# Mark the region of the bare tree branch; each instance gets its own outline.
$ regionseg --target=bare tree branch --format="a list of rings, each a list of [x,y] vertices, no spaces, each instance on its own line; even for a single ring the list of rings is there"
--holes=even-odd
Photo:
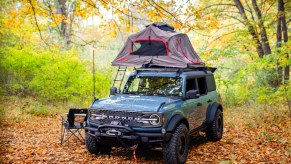
[[[74,34],[71,34],[74,36],[79,39],[83,42],[85,43],[83,44],[78,44],[72,41],[69,41],[77,45],[85,46],[88,45],[92,45],[93,48],[96,48],[94,44],[94,43],[98,43],[98,41],[94,40],[89,41],[89,42],[85,40],[79,36],[78,36]]]
[[[239,12],[228,10],[228,8],[224,8],[223,10],[219,10],[217,11],[219,14],[224,13],[231,12],[233,14],[239,14]],[[209,11],[211,12],[203,12],[203,15],[200,17],[204,17],[210,14],[213,14],[213,11]],[[219,15],[215,15],[216,17]]]
[[[152,3],[148,0],[147,1],[149,5],[150,3],[150,7],[151,5],[155,10],[156,8],[156,13],[160,16],[158,17],[165,18],[165,17],[170,19],[173,18],[168,15],[167,14],[169,14],[167,11],[166,14],[164,12],[161,12],[164,11],[161,7],[160,9],[156,4],[155,6],[155,2]],[[181,24],[180,21],[179,23]],[[163,10],[161,11],[159,10]],[[176,20],[177,22],[177,19]]]
[[[249,11],[251,15],[252,20],[255,21],[255,20],[252,9],[251,8],[248,2],[248,0],[245,0],[245,4],[246,2],[248,9],[249,7]]]
[[[260,7],[261,5],[261,11],[263,12],[265,8],[266,4],[266,0],[262,2],[261,1]]]
[[[184,4],[179,6],[174,12],[175,13],[179,11],[181,7],[182,6],[183,6],[189,2],[191,0],[187,0]]]
[[[175,19],[175,21],[182,25],[183,25],[183,21],[182,23],[179,19],[177,19],[175,15],[164,8],[156,3],[154,0],[150,0],[154,3],[152,5],[149,1],[149,0],[146,1],[155,8],[158,9],[154,6],[156,6],[160,9],[164,11],[164,12],[168,14]],[[164,15],[166,16],[165,13]]]
[[[216,6],[230,6],[235,7],[235,5],[233,4],[214,4],[210,5],[206,7],[199,10],[195,11],[196,13],[199,12],[200,12],[206,9]]]
[[[38,22],[36,15],[35,8],[32,3],[31,0],[28,0],[29,4],[30,4],[32,9],[35,22],[37,28],[41,39],[48,47],[49,45],[44,39],[41,32]]]
[[[265,12],[262,12],[263,14],[266,13],[265,14],[277,3],[275,2],[269,6],[266,10]]]
[[[238,32],[240,31],[231,31],[233,32],[225,33],[217,37],[213,40],[207,44],[206,49],[206,51],[208,47],[212,47],[209,45],[211,45],[222,38],[228,35],[233,34]]]
[[[202,29],[194,28],[195,27],[188,25],[190,24],[184,23],[180,20],[174,15],[170,12],[156,3],[156,2],[153,1],[155,0],[150,0],[154,3],[153,4],[148,0],[147,1],[148,3],[158,11],[161,9],[162,10],[166,13],[170,15],[172,17],[167,16],[167,15],[161,12],[161,13],[167,17],[172,18],[171,17],[173,18],[176,20],[174,21],[178,23],[182,26],[188,28],[192,30],[200,30]]]
[[[237,17],[236,17],[232,15],[228,15],[224,14],[224,16],[226,16],[238,21],[244,25],[245,25],[245,22]]]
[[[57,23],[56,22],[56,20],[54,14],[52,10],[52,8],[50,4],[50,2],[48,2],[44,1],[44,3],[48,6],[49,10],[49,12],[52,17],[53,22],[56,24],[57,28],[58,33],[59,33],[60,35],[61,31]]]
[[[121,10],[118,8],[114,6],[109,4],[109,2],[103,0],[99,0],[102,1],[104,3],[108,4],[109,5],[114,9],[119,12],[128,17],[132,17],[134,19],[146,21],[150,21],[148,20],[147,20],[133,16],[134,15],[130,15],[126,13],[125,13]],[[92,4],[86,0],[83,0],[83,2],[84,2],[91,6],[95,8],[98,8],[93,4]]]

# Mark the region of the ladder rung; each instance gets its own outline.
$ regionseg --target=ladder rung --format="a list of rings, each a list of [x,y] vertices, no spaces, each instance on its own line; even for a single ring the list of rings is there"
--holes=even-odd
[[[112,86],[116,86],[117,84],[119,91],[122,83],[123,83],[125,74],[126,74],[127,66],[119,66],[117,70],[117,72],[113,81]],[[120,78],[122,79],[119,79]]]

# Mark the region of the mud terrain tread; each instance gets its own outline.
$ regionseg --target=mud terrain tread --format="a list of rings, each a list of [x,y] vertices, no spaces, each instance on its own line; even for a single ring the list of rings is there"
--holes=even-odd
[[[86,133],[85,138],[85,144],[88,151],[92,154],[98,154],[100,150],[99,151],[98,145],[99,147],[99,143],[98,143],[96,138]]]
[[[172,164],[180,163],[184,163],[186,161],[187,157],[187,156],[181,161],[179,161],[178,156],[178,154],[176,150],[177,148],[178,142],[178,138],[183,131],[186,131],[186,136],[187,140],[186,147],[186,154],[188,154],[189,139],[189,135],[188,130],[185,124],[180,124],[176,129],[169,142],[164,144],[163,149],[163,153],[164,163],[174,163]]]
[[[222,132],[221,132],[222,134],[220,135],[218,135],[217,131],[218,129],[217,120],[219,116],[221,117],[222,121],[223,121],[223,117],[221,109],[217,109],[217,112],[216,110],[214,121],[213,119],[212,124],[211,122],[206,130],[206,136],[208,140],[213,141],[219,141],[222,137],[223,131],[223,127],[222,128]],[[222,122],[222,127],[223,125],[223,124]]]

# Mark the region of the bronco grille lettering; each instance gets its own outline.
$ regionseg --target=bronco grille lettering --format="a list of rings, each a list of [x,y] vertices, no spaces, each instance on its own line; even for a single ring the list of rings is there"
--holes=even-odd
[[[105,124],[109,124],[113,121],[120,121],[122,124],[132,126],[143,126],[144,124],[148,124],[148,120],[149,114],[142,113],[140,112],[122,111],[107,110],[99,109],[95,109],[90,112],[90,118],[94,121],[98,123]]]

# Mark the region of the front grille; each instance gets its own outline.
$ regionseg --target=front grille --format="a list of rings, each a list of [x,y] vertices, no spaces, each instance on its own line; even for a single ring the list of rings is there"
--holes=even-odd
[[[145,114],[140,112],[124,111],[109,110],[99,109],[93,109],[91,110],[90,111],[90,119],[99,124],[115,124],[127,126],[138,127],[143,126],[144,122],[140,122],[140,120]]]

